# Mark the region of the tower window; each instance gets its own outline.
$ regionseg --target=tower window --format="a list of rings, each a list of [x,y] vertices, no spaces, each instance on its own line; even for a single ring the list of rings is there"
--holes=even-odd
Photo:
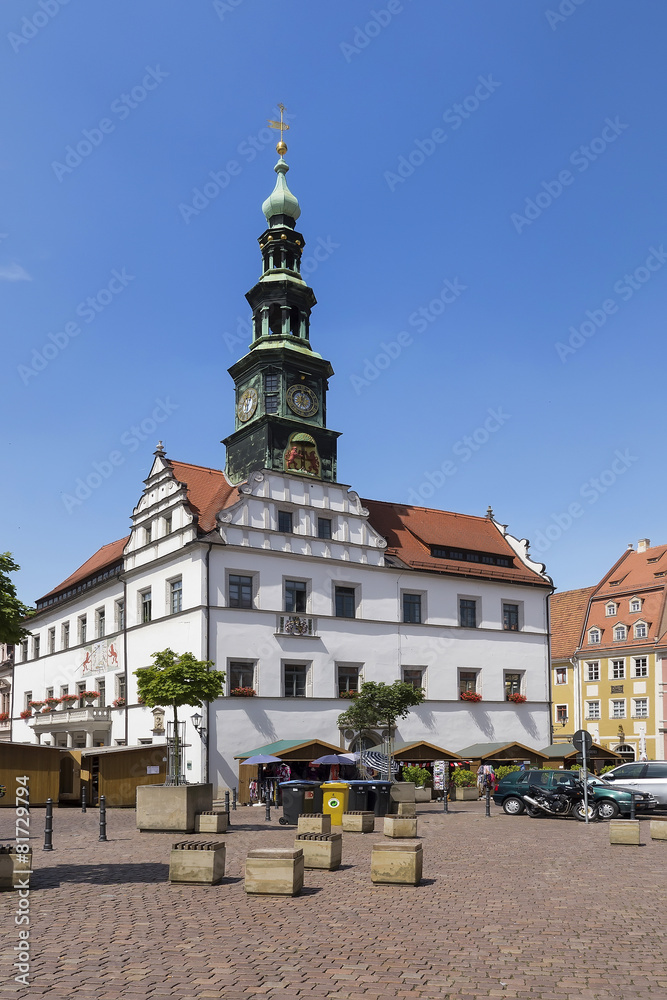
[[[279,406],[279,374],[268,374],[264,376],[264,404],[266,413],[274,413],[278,412]]]

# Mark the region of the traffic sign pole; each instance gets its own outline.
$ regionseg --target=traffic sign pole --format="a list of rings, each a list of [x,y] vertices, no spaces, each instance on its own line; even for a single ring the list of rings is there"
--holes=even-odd
[[[575,747],[582,755],[583,761],[582,761],[584,796],[585,818],[585,823],[589,824],[588,803],[587,764],[587,752],[592,746],[592,735],[586,730],[577,730],[574,735],[572,742]]]

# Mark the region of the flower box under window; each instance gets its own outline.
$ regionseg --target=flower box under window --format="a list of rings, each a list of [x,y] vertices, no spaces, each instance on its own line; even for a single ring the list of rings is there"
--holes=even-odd
[[[230,696],[237,697],[251,697],[256,695],[256,691],[250,687],[238,687],[230,690]]]
[[[482,696],[480,693],[472,691],[462,691],[460,694],[460,699],[464,701],[471,702],[479,702],[482,700]]]

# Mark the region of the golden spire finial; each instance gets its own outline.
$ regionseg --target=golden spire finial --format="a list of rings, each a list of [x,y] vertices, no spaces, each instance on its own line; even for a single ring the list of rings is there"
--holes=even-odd
[[[287,147],[283,140],[283,131],[289,130],[290,126],[283,119],[283,113],[285,109],[282,104],[277,104],[280,111],[280,121],[268,120],[267,119],[269,127],[279,130],[281,134],[280,139],[276,147],[276,150],[280,156],[283,156],[286,151],[287,153]]]

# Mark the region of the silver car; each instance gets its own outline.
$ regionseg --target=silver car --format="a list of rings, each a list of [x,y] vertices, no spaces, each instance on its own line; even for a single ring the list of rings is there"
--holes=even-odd
[[[667,761],[648,761],[622,764],[605,773],[600,780],[612,782],[615,786],[639,792],[646,792],[652,794],[657,801],[659,808],[667,808]]]

